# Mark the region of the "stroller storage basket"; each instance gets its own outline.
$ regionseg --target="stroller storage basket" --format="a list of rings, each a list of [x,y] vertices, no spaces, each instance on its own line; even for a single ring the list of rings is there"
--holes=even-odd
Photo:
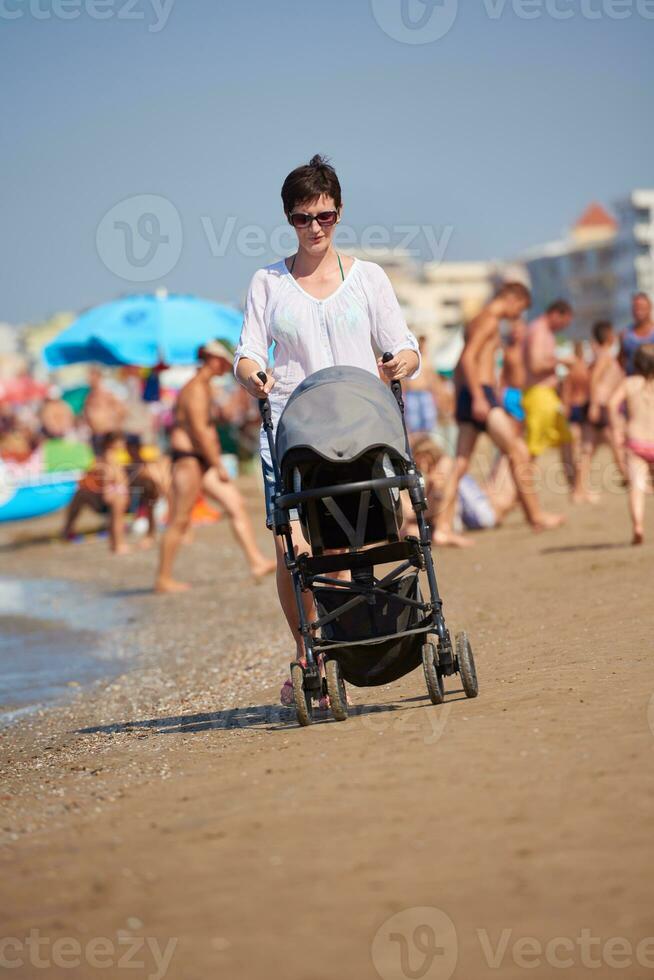
[[[344,679],[358,686],[376,686],[392,682],[419,666],[426,632],[434,626],[419,608],[402,602],[402,597],[418,602],[422,602],[417,571],[403,576],[386,587],[384,595],[374,595],[372,603],[366,599],[322,627],[322,642],[317,640],[316,646],[338,662]],[[319,617],[336,612],[352,599],[352,593],[345,590],[330,588],[314,588],[314,596]]]

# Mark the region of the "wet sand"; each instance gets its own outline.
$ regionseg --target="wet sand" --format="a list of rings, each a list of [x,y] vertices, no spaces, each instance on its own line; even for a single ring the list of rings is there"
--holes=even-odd
[[[642,978],[654,968],[652,893],[654,774],[653,630],[654,502],[648,501],[649,544],[631,549],[625,495],[607,494],[601,506],[576,508],[556,501],[571,517],[568,526],[546,535],[532,535],[515,514],[502,529],[475,535],[476,548],[436,555],[450,628],[469,630],[477,657],[481,694],[470,702],[451,684],[446,705],[431,707],[420,671],[389,688],[352,692],[356,712],[344,725],[326,721],[303,731],[275,701],[290,654],[271,579],[255,588],[242,566],[226,521],[202,531],[180,558],[179,572],[195,584],[194,592],[168,599],[149,593],[155,557],[145,552],[114,560],[101,540],[78,545],[36,544],[0,552],[14,575],[89,581],[125,604],[142,652],[125,673],[78,695],[73,702],[23,719],[0,734],[3,938],[14,978],[38,977],[30,931],[51,977],[158,977],[180,980],[283,978],[287,980],[520,977],[585,976]],[[273,544],[262,527],[260,537],[269,554]],[[256,488],[249,495],[261,519]],[[141,966],[126,972],[128,955]]]

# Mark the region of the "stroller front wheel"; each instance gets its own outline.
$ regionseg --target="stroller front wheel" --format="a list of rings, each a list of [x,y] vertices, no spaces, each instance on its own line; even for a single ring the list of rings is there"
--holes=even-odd
[[[297,719],[300,726],[305,727],[311,724],[313,720],[313,711],[311,694],[305,688],[304,675],[304,671],[300,663],[293,663],[291,666],[291,679],[293,690]]]
[[[439,674],[437,666],[436,653],[434,644],[427,642],[422,646],[422,657],[424,673],[428,691],[431,701],[434,705],[443,703],[444,699],[444,690],[442,678]]]
[[[325,670],[327,689],[332,715],[336,721],[345,721],[348,716],[347,696],[344,682],[342,678],[338,661],[331,659],[326,661]]]
[[[472,698],[477,697],[479,692],[478,682],[474,658],[469,639],[466,632],[461,632],[456,635],[455,642],[455,647],[458,671],[461,677],[464,692],[467,698]]]

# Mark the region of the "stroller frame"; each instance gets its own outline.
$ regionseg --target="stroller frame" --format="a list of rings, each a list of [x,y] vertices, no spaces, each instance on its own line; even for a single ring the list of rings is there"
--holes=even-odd
[[[416,466],[407,432],[401,382],[393,380],[391,388],[401,414],[408,463],[406,474],[334,485],[288,493],[279,492],[283,485],[276,449],[270,405],[267,398],[259,400],[262,424],[267,437],[275,478],[273,526],[275,533],[284,539],[285,564],[291,574],[306,662],[293,661],[290,666],[298,721],[302,726],[312,723],[313,701],[328,693],[332,712],[337,721],[347,718],[347,701],[338,663],[329,654],[344,647],[367,646],[411,634],[433,635],[437,643],[425,642],[421,651],[429,696],[436,705],[444,700],[443,678],[460,672],[466,696],[476,697],[478,689],[474,660],[466,633],[457,634],[455,650],[445,621],[431,548],[430,530],[425,517],[427,505],[424,480]],[[388,598],[390,591],[410,568],[425,572],[430,594],[426,601],[393,591],[393,601],[416,611],[421,617],[419,624],[406,631],[362,640],[334,640],[315,635],[345,613],[364,603],[374,604],[378,597]],[[418,535],[361,549],[367,508],[372,492],[392,489],[407,490],[417,522]],[[296,556],[291,532],[290,511],[298,505],[321,499],[349,540],[350,550],[344,553],[314,554],[303,553]],[[317,585],[338,591],[350,597],[334,611],[325,612],[309,623],[301,595]],[[340,495],[361,493],[356,527],[351,524],[337,504]],[[381,579],[374,576],[374,565],[399,563]],[[333,574],[345,570],[351,571],[352,581],[333,578]],[[266,374],[260,371],[258,377],[265,383]],[[325,667],[325,678],[321,672],[321,659]],[[391,359],[392,354],[384,354],[383,361]]]

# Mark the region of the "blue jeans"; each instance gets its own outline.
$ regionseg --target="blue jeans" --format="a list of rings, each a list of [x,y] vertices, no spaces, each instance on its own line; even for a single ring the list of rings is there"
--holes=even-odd
[[[266,526],[272,530],[273,524],[273,517],[274,509],[272,499],[275,489],[275,481],[273,465],[262,456],[261,462],[263,475],[266,515]],[[297,509],[290,510],[290,521],[299,521],[299,515]]]

